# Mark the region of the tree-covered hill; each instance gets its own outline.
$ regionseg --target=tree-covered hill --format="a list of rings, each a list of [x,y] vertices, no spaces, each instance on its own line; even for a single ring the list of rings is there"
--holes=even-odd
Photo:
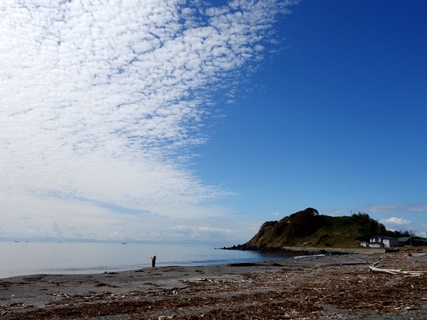
[[[384,225],[371,218],[365,213],[360,213],[349,216],[331,217],[333,216],[320,215],[316,209],[310,208],[305,209],[285,217],[279,221],[266,221],[260,228],[259,232],[249,241],[243,246],[261,248],[271,248],[287,246],[299,246],[306,245],[323,247],[327,246],[332,247],[355,247],[359,246],[361,241],[369,241],[370,236],[381,235],[385,235],[397,237],[405,235],[407,233],[395,232],[387,230]]]

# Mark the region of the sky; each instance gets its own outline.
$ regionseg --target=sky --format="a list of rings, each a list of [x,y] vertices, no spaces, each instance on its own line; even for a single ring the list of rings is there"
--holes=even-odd
[[[103,240],[174,241],[214,241],[226,244],[247,242],[256,232],[264,221],[279,219],[310,206],[321,214],[339,216],[365,212],[391,230],[406,230],[427,237],[427,62],[427,3],[423,0],[322,0],[283,1],[277,0],[214,1],[194,0],[4,0],[0,7],[0,237],[32,238],[42,237]]]

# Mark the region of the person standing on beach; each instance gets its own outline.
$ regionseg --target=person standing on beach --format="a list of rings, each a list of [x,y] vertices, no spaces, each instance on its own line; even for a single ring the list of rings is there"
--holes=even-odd
[[[156,256],[152,256],[151,258],[152,264],[153,269],[155,266],[156,260]]]

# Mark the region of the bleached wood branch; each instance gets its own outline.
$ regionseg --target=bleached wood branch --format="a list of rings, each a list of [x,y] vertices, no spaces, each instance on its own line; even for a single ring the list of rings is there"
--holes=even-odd
[[[391,274],[401,274],[415,276],[420,276],[427,271],[405,271],[398,269],[376,268],[378,267],[373,266],[369,266],[370,272],[379,272]]]

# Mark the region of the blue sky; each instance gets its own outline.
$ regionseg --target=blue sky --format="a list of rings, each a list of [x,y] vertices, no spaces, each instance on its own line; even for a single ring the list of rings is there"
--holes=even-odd
[[[76,1],[48,4],[38,0],[32,0],[22,4],[12,1],[0,5],[0,105],[0,168],[1,236],[29,237],[41,236],[100,239],[171,240],[220,240],[231,244],[248,241],[264,221],[277,219],[308,207],[316,208],[321,214],[346,215],[363,211],[395,230],[409,230],[425,236],[427,229],[427,170],[426,87],[427,25],[425,21],[427,5],[424,1],[283,1],[272,0],[215,2],[158,0],[144,1]]]
[[[427,12],[427,5],[420,1],[405,3],[398,1],[375,1],[368,4],[358,1],[303,1],[291,8],[292,12],[279,25],[283,40],[280,53],[272,57],[268,64],[251,79],[252,91],[246,94],[231,108],[212,142],[204,146],[207,155],[198,160],[200,171],[208,180],[226,184],[230,189],[239,192],[239,196],[230,200],[228,204],[240,211],[255,216],[265,215],[267,221],[275,211],[281,216],[311,206],[326,214],[349,214],[363,210],[393,229],[425,231],[427,208],[425,204],[427,173],[426,126],[426,65],[423,58],[427,56],[426,25],[423,18]],[[404,219],[402,227],[390,222],[400,221],[392,218]]]

